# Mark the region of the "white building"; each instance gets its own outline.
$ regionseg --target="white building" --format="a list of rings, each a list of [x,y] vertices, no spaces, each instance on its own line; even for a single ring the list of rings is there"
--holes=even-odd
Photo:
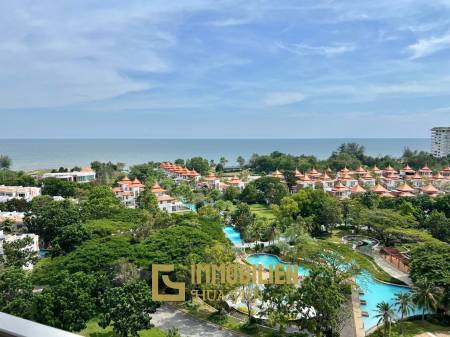
[[[11,199],[17,198],[24,199],[27,201],[31,201],[35,197],[41,195],[41,188],[37,187],[10,186],[0,185],[0,202],[5,202]]]
[[[155,195],[157,199],[158,207],[163,211],[170,213],[178,212],[188,210],[184,207],[183,203],[179,201],[175,198],[167,194],[165,189],[163,189],[156,181],[154,185],[153,185],[151,190]]]
[[[450,127],[434,127],[431,131],[432,145],[432,149],[431,151],[434,156],[438,157],[442,157],[446,156],[450,154]]]
[[[88,183],[96,180],[96,174],[94,170],[89,167],[84,167],[79,171],[65,172],[45,173],[42,177],[43,179],[52,177],[55,178],[68,181],[72,181],[80,183]]]
[[[132,182],[126,175],[122,180],[118,182],[118,187],[113,188],[113,191],[119,199],[126,207],[131,208],[135,208],[137,199],[141,192],[144,190],[145,187],[136,177]]]

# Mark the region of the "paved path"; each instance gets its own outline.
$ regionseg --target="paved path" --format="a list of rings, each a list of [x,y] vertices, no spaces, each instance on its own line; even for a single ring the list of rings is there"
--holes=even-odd
[[[195,318],[195,317],[185,313],[170,306],[163,304],[152,317],[152,323],[157,327],[163,330],[167,330],[173,327],[177,328],[182,336],[197,337],[241,337],[245,335],[222,329],[211,323]]]
[[[408,274],[401,271],[390,265],[390,264],[377,254],[373,254],[373,257],[378,266],[379,266],[386,272],[393,277],[402,281],[409,286],[412,286],[413,284]]]

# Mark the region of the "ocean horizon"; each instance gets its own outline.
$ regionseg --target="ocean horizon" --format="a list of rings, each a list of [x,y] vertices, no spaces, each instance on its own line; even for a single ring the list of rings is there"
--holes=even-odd
[[[395,157],[401,156],[405,148],[422,151],[430,151],[431,143],[430,138],[299,138],[233,139],[205,138],[173,139],[44,139],[0,139],[0,154],[7,155],[13,160],[12,168],[18,170],[48,169],[62,167],[85,166],[96,160],[103,161],[121,162],[131,165],[153,161],[172,161],[178,158],[186,159],[196,156],[200,156],[217,161],[223,155],[228,161],[228,165],[235,165],[236,157],[243,156],[247,161],[253,153],[262,154],[268,154],[274,151],[278,151],[295,155],[313,155],[320,159],[326,159],[341,143],[355,142],[364,146],[367,155],[378,156],[389,155]]]

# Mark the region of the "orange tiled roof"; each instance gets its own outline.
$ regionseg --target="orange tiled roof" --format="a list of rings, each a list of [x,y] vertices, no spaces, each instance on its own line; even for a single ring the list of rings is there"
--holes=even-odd
[[[424,192],[428,194],[432,194],[439,193],[440,191],[430,183],[420,189]]]
[[[332,188],[333,192],[342,191],[348,191],[349,189],[340,182],[342,181],[338,181],[336,185]]]
[[[359,166],[355,171],[355,172],[360,174],[365,173],[366,173],[366,170],[361,166]]]
[[[375,185],[372,189],[372,192],[377,193],[384,193],[389,192],[388,190],[381,185],[379,184]]]
[[[414,192],[414,189],[407,184],[405,183],[401,184],[401,185],[397,187],[397,191],[404,192]]]
[[[358,184],[357,184],[351,188],[351,192],[354,193],[365,193],[366,191],[363,187]]]
[[[419,172],[432,172],[432,170],[427,166],[429,165],[425,165],[424,167],[419,170]]]
[[[167,191],[161,187],[158,183],[159,182],[155,182],[151,189],[151,192],[155,193],[159,193]]]

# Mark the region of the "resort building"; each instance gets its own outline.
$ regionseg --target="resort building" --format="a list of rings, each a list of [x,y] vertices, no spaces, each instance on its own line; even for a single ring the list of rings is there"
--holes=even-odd
[[[422,193],[426,194],[431,197],[433,197],[437,196],[442,193],[440,190],[439,190],[434,186],[430,183],[421,188]]]
[[[376,185],[376,179],[368,172],[367,171],[364,175],[359,177],[359,183],[363,186],[371,188],[372,187]]]
[[[271,173],[271,176],[276,178],[283,179],[284,179],[284,175],[277,169],[277,170]]]
[[[161,210],[170,213],[178,212],[187,210],[182,203],[175,198],[171,196],[166,193],[167,191],[160,186],[156,181],[152,188],[151,187],[151,192],[155,194],[157,200],[158,206]]]
[[[132,182],[127,176],[118,182],[118,187],[113,188],[113,191],[119,199],[126,207],[131,208],[135,208],[137,199],[141,192],[144,190],[145,187],[136,177]]]
[[[377,194],[382,195],[386,193],[389,193],[389,191],[384,187],[380,184],[376,184],[371,190],[372,192]]]
[[[382,174],[384,172],[375,165],[372,170],[373,173],[378,176]]]
[[[352,177],[349,173],[340,173],[340,175],[339,179],[346,187],[350,189],[359,184],[357,179]]]
[[[444,157],[450,154],[450,127],[434,127],[431,131],[431,141],[432,145],[431,148],[431,152],[434,156],[439,157]]]
[[[345,199],[349,198],[351,194],[351,190],[340,182],[339,180],[336,185],[333,188],[331,192],[336,198],[341,199]]]
[[[216,174],[211,172],[208,176],[204,177],[200,183],[200,187],[212,189],[216,189],[220,190],[221,186],[221,184],[220,179],[215,175]]]
[[[31,201],[35,197],[41,195],[41,188],[37,187],[10,186],[0,185],[0,202],[5,202],[11,199],[18,198],[23,199],[27,201]]]
[[[81,183],[88,183],[96,180],[96,174],[95,172],[92,168],[88,167],[83,167],[80,171],[64,172],[47,173],[43,174],[42,179],[49,178],[54,178],[63,180],[76,182]]]
[[[419,175],[421,175],[423,177],[428,178],[426,177],[430,178],[431,177],[433,173],[431,169],[427,166],[429,165],[425,165],[424,167],[418,170]]]
[[[385,177],[385,175],[381,176],[381,180],[384,186],[388,189],[392,190],[397,188],[403,181],[403,179],[397,174],[395,170],[393,171],[389,171]]]
[[[406,177],[410,182],[412,186],[416,189],[419,189],[423,184],[423,180],[422,175],[421,177],[417,171],[413,176],[409,177]]]
[[[403,183],[399,186],[398,186],[396,190],[391,193],[395,194],[396,196],[403,197],[414,197],[415,195],[415,189],[407,184],[408,183]]]
[[[404,168],[400,170],[400,176],[404,177],[407,176],[411,176],[415,175],[416,171],[414,170],[407,164]]]
[[[233,177],[229,179],[226,183],[228,185],[239,189],[239,191],[243,191],[243,190],[245,187],[245,183],[238,178],[237,176],[233,176]]]
[[[361,166],[360,166],[354,171],[354,175],[355,174],[359,177],[361,177],[367,174],[368,172]]]
[[[296,190],[308,188],[315,189],[315,181],[312,180],[309,176],[309,175],[305,173],[304,175],[300,175],[300,177],[298,177]]]
[[[332,179],[325,171],[324,173],[320,178],[320,182],[319,182],[322,186],[323,190],[327,192],[331,192],[334,186],[335,180],[336,179]]]
[[[352,187],[350,191],[351,191],[351,194],[358,194],[367,192],[361,185],[357,184],[356,185]]]
[[[450,166],[445,167],[440,173],[443,174],[441,175],[448,179],[450,179]]]
[[[171,177],[175,180],[199,180],[201,177],[199,173],[194,170],[190,170],[183,166],[175,164],[168,162],[164,162],[160,164],[160,168],[165,171],[165,173]]]

